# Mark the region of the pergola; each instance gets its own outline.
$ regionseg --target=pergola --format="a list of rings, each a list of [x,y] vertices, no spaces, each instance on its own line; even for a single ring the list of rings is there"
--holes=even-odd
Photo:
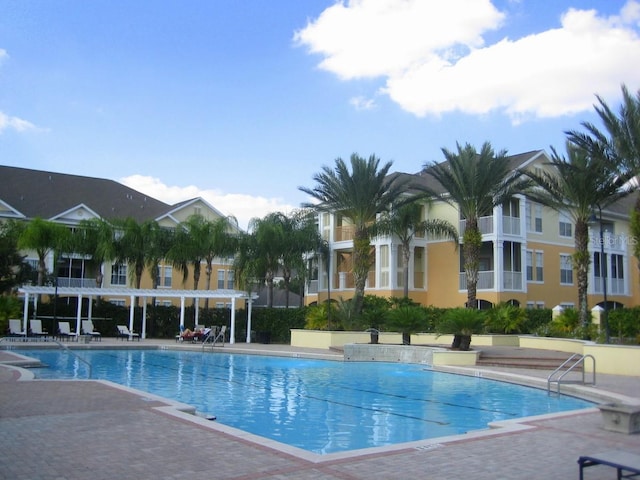
[[[186,298],[202,299],[231,299],[231,311],[230,344],[235,343],[235,308],[236,300],[244,300],[248,301],[247,314],[247,331],[246,342],[250,344],[251,336],[251,313],[252,303],[258,296],[242,291],[225,289],[211,290],[180,290],[112,288],[58,287],[54,286],[26,286],[18,288],[19,292],[24,294],[23,330],[27,332],[28,312],[28,307],[31,295],[36,302],[39,294],[45,294],[59,296],[77,296],[78,302],[76,321],[76,332],[80,332],[81,320],[82,298],[89,298],[88,320],[92,319],[92,298],[100,296],[107,297],[130,297],[129,330],[133,331],[134,312],[135,298],[143,298],[143,313],[141,339],[146,337],[146,320],[147,298],[180,298],[180,325],[184,325],[185,305]]]

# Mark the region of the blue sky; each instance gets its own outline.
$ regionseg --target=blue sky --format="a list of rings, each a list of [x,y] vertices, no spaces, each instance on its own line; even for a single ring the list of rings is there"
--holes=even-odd
[[[442,160],[441,149],[468,142],[478,147],[485,141],[512,154],[554,146],[563,151],[565,130],[579,128],[582,121],[598,122],[593,109],[597,93],[617,107],[623,82],[634,92],[640,89],[640,0],[356,0],[337,2],[330,0],[202,0],[135,2],[124,0],[3,0],[0,4],[0,164],[115,179],[170,204],[200,195],[225,214],[235,215],[244,227],[250,219],[277,210],[288,212],[308,200],[298,186],[313,187],[312,175],[339,157],[376,154],[383,162],[393,161],[392,171],[418,172],[426,162]]]

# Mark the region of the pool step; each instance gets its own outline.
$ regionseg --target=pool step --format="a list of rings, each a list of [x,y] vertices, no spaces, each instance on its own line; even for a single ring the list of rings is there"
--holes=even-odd
[[[568,359],[570,355],[547,355],[535,356],[531,355],[523,356],[487,355],[481,353],[476,363],[479,366],[488,366],[512,368],[538,369],[547,370],[553,370],[557,368]],[[575,371],[581,371],[581,366],[574,368]]]

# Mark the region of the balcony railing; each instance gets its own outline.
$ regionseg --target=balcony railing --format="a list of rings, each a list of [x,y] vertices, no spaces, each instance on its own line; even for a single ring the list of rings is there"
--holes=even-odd
[[[353,225],[345,225],[347,226],[335,227],[335,241],[346,241],[353,240],[354,236],[354,230],[355,230]]]
[[[494,289],[494,271],[481,271],[478,275],[478,280],[476,288],[479,290],[484,289]],[[467,290],[467,282],[466,275],[463,271],[459,275],[459,290]]]
[[[503,290],[522,290],[523,281],[522,272],[514,272],[505,271],[503,274]]]
[[[77,278],[61,277],[57,277],[57,285],[60,287],[85,288],[96,288],[97,286],[95,278]]]
[[[502,219],[502,225],[503,233],[506,234],[515,235],[519,236],[521,233],[521,229],[520,227],[521,223],[519,217],[503,216]]]
[[[613,295],[622,295],[626,293],[625,286],[625,279],[613,278],[607,277],[607,293]],[[595,277],[593,280],[593,294],[604,294],[604,283],[602,277]]]
[[[601,242],[604,247],[605,252],[622,253],[627,251],[627,246],[632,240],[626,235],[619,235],[603,232],[602,243],[598,232],[591,234],[589,240],[591,248],[595,251],[600,251],[601,247]]]
[[[493,233],[493,216],[486,216],[478,218],[478,226],[482,234],[488,234]],[[462,219],[459,223],[459,233],[461,237],[463,235],[466,228],[466,220]]]

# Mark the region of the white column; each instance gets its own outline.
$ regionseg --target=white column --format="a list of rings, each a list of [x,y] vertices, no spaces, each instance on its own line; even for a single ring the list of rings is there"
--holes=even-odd
[[[131,295],[133,296],[130,296],[130,310],[129,327],[129,331],[133,333],[133,328],[135,309],[135,296]]]
[[[180,300],[180,321],[179,330],[182,332],[184,326],[185,310],[185,297],[181,295]]]
[[[23,332],[27,332],[28,313],[29,295],[26,291],[25,293],[25,298],[23,312],[23,326],[22,330]],[[37,297],[37,295],[34,296]]]
[[[253,300],[250,296],[247,301],[248,302],[247,309],[247,327],[246,342],[247,344],[251,343],[251,324],[252,304]]]
[[[143,297],[143,306],[142,321],[142,325],[141,338],[144,339],[146,338],[146,329],[147,309],[147,297]]]
[[[504,268],[503,259],[503,252],[504,246],[502,240],[496,240],[494,244],[494,287],[497,292],[503,291],[503,272]]]
[[[229,343],[234,345],[235,341],[235,297],[232,297],[231,302],[231,321],[230,334],[230,338]]]
[[[77,307],[76,322],[76,334],[80,334],[81,330],[81,321],[82,301],[82,294],[79,294],[78,297]]]
[[[389,286],[391,290],[397,288],[397,264],[398,250],[398,246],[391,243],[389,245]]]

